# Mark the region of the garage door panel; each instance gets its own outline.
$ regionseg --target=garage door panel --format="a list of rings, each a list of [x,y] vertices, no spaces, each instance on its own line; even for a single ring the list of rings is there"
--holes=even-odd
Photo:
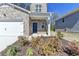
[[[23,22],[0,22],[0,35],[15,35],[20,36],[18,35],[23,35]]]

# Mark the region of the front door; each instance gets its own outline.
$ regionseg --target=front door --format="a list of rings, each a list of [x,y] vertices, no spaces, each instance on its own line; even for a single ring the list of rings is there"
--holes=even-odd
[[[37,23],[33,23],[33,33],[37,33]]]

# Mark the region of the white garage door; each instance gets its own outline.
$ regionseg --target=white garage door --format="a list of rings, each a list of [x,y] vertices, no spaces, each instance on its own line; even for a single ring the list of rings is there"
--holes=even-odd
[[[3,35],[3,36],[6,35],[11,35],[9,36],[13,35],[11,36],[15,35],[16,36],[23,35],[23,22],[0,22],[0,36]]]
[[[0,22],[0,52],[6,48],[8,46],[12,44],[18,40],[17,36],[23,35],[23,22]]]

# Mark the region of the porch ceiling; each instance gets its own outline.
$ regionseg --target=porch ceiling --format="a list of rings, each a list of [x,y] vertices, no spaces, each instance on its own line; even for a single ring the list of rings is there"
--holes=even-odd
[[[45,19],[46,20],[49,15],[49,13],[30,13],[30,18],[33,19]]]
[[[46,20],[47,17],[39,16],[32,16],[29,18],[33,19],[37,19],[41,20],[42,19]]]

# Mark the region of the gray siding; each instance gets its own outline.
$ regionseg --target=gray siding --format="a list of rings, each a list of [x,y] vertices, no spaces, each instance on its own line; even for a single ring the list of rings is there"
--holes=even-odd
[[[55,24],[56,31],[64,31],[75,32],[79,32],[79,12],[76,13],[71,15],[70,15],[64,18],[64,22],[62,22],[62,19],[57,20]]]

